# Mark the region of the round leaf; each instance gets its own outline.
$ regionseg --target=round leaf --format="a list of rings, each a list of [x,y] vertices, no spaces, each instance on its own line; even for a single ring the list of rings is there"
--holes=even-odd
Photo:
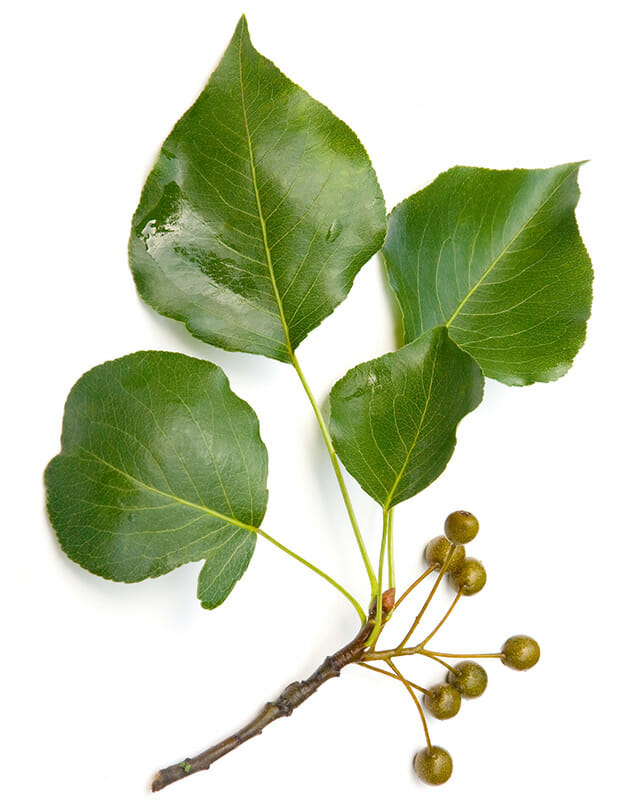
[[[97,366],[82,377],[70,392],[65,408],[61,453],[50,462],[45,474],[48,514],[64,551],[75,561],[92,572],[109,579],[128,582],[159,576],[186,562],[206,559],[198,590],[204,606],[213,607],[222,602],[247,567],[255,545],[255,530],[261,523],[267,505],[267,452],[260,438],[257,417],[248,404],[231,392],[224,371],[211,363],[178,354],[163,352],[140,352]]]

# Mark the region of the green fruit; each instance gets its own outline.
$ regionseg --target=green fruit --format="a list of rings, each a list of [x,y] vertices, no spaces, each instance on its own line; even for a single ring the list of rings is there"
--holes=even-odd
[[[433,746],[419,751],[414,758],[414,769],[419,778],[425,783],[432,785],[439,785],[444,783],[450,778],[453,768],[452,760],[450,754],[441,747]]]
[[[468,596],[475,594],[483,588],[486,582],[487,577],[485,568],[480,561],[474,558],[467,557],[464,562],[460,567],[449,574],[449,580],[454,589],[461,590],[463,595]]]
[[[465,511],[456,511],[448,515],[446,519],[444,527],[445,534],[450,541],[455,544],[466,544],[475,538],[479,530],[479,524],[477,518],[469,512]]]
[[[475,698],[481,696],[484,692],[486,688],[488,680],[487,674],[484,668],[478,664],[472,661],[464,661],[454,666],[454,671],[450,671],[447,676],[447,681],[459,691],[462,697],[467,698]]]
[[[461,694],[455,687],[447,683],[443,683],[424,696],[424,702],[427,709],[435,718],[443,720],[451,718],[457,714],[461,705]]]
[[[428,543],[424,550],[425,559],[428,565],[435,565],[439,567],[443,566],[449,552],[452,547],[452,543],[443,535],[435,538]],[[456,545],[453,554],[447,566],[447,571],[452,571],[458,569],[464,561],[466,555],[464,547]]]
[[[538,661],[540,657],[540,648],[537,642],[533,638],[523,635],[517,635],[509,638],[504,644],[502,648],[502,662],[509,667],[518,670],[526,670],[534,666]]]

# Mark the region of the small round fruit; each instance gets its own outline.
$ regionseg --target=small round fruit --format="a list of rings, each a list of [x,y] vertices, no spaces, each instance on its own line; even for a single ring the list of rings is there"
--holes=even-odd
[[[443,535],[442,535],[431,540],[427,545],[424,553],[427,564],[442,567],[453,544]],[[447,567],[448,572],[458,569],[464,561],[466,554],[463,546],[456,546]]]
[[[450,671],[447,676],[447,681],[459,691],[462,697],[469,699],[478,697],[482,695],[486,688],[488,680],[487,674],[484,668],[478,664],[472,661],[464,661],[454,666],[454,671]]]
[[[451,718],[457,714],[461,705],[461,692],[447,682],[439,685],[429,693],[424,695],[424,702],[427,709],[435,718],[443,720]]]
[[[537,642],[533,638],[523,635],[517,635],[509,638],[504,644],[502,648],[502,662],[507,666],[516,670],[526,670],[534,666],[538,661],[540,657],[540,648]]]
[[[460,510],[447,515],[444,527],[445,534],[450,541],[455,544],[466,544],[475,538],[479,530],[479,524],[477,518],[469,512]]]
[[[480,561],[474,558],[467,557],[464,562],[460,567],[449,574],[449,580],[454,589],[461,590],[463,595],[468,596],[473,595],[480,591],[485,585],[487,578],[486,570]]]
[[[432,746],[419,751],[414,758],[414,769],[417,775],[424,783],[432,785],[439,785],[444,783],[450,778],[453,768],[453,764],[450,754],[443,748],[436,746]]]

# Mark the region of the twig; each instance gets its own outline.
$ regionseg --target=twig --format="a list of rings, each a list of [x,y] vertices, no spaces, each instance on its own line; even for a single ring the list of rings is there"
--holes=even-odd
[[[151,790],[156,792],[189,775],[209,768],[213,763],[245,742],[261,733],[266,726],[277,719],[288,716],[314,693],[324,683],[337,676],[346,665],[359,661],[363,655],[375,623],[375,603],[369,614],[369,619],[352,641],[337,652],[327,657],[324,661],[308,679],[289,684],[275,701],[267,703],[257,716],[237,732],[192,758],[187,758],[180,762],[160,770],[152,781]]]

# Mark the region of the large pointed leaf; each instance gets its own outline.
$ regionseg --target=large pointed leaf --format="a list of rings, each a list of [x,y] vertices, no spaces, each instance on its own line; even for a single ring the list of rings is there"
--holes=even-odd
[[[134,218],[130,243],[130,263],[141,296],[162,314],[181,320],[196,337],[223,348],[261,354],[287,362],[293,349],[345,298],[359,269],[381,247],[386,226],[384,201],[367,154],[353,132],[253,48],[243,16],[221,62],[198,99],[176,125],[146,183]]]
[[[574,211],[579,195],[577,182],[578,162],[543,170],[521,170],[501,171],[458,166],[440,175],[431,185],[401,203],[391,214],[384,255],[391,283],[399,299],[407,342],[437,325],[446,325],[453,340],[475,358],[486,375],[512,385],[554,380],[566,372],[584,340],[587,320],[590,314],[592,271],[590,261],[578,231]]]
[[[450,341],[445,328],[436,328],[395,352],[357,366],[349,371],[333,388],[330,395],[331,413],[330,429],[339,457],[364,490],[383,506],[390,507],[416,494],[436,479],[446,467],[455,447],[457,425],[461,419],[478,405],[482,398],[483,376],[475,361]]]
[[[140,352],[97,366],[82,377],[71,391],[65,407],[61,453],[52,460],[45,473],[49,516],[65,552],[83,567],[106,578],[128,582],[159,576],[187,562],[205,559],[197,591],[205,607],[213,608],[224,600],[249,563],[255,544],[255,528],[260,525],[267,505],[267,452],[260,438],[257,417],[248,404],[231,392],[223,370],[208,362],[168,352]]]

